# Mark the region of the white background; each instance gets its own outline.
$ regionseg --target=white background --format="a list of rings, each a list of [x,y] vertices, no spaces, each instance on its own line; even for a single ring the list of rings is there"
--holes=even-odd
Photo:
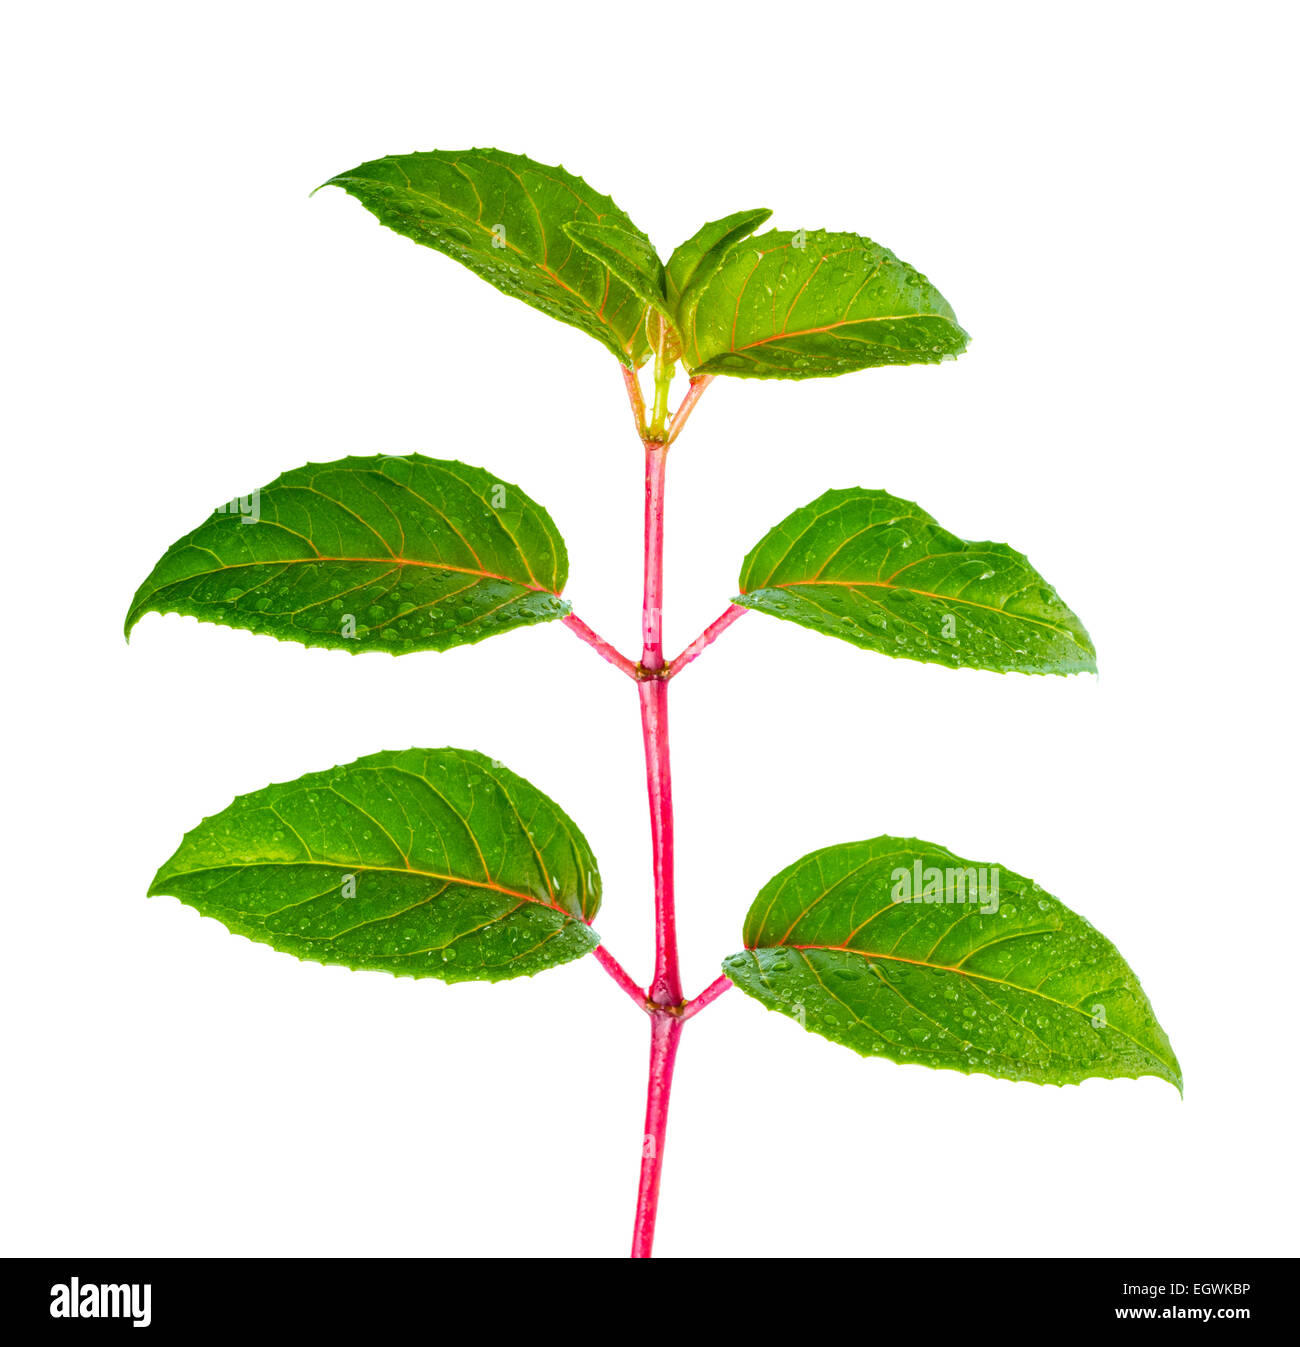
[[[917,500],[955,532],[1022,548],[1083,618],[1100,648],[1101,679],[1004,677],[893,661],[751,614],[672,686],[683,963],[690,992],[713,979],[759,886],[809,849],[886,832],[916,835],[1032,876],[1107,932],[1137,970],[1183,1062],[1187,1099],[1154,1078],[1048,1089],[858,1058],[731,991],[685,1032],[667,1152],[658,1250],[665,1255],[1294,1254],[1296,929],[1294,844],[1296,215],[1291,17],[1283,6],[1194,4],[515,6],[506,0],[448,11],[425,5],[42,5],[10,18],[3,60],[8,461],[8,824],[4,942],[4,1253],[617,1255],[627,1248],[640,1139],[647,1026],[591,960],[504,985],[447,985],[296,963],[144,890],[183,832],[238,794],[384,748],[461,744],[500,758],[557,799],[589,836],[606,879],[601,934],[638,977],[649,975],[648,835],[633,688],[557,624],[440,655],[350,658],[175,617],[144,619],[128,648],[120,627],[131,594],[165,548],[221,502],[308,460],[410,449],[485,465],[545,503],[568,539],[575,611],[628,651],[637,639],[641,466],[615,361],[597,345],[390,232],[339,191],[307,193],[330,175],[387,153],[495,144],[584,174],[667,250],[707,218],[766,204],[778,226],[857,229],[887,244],[934,279],[975,339],[959,363],[800,383],[717,380],[672,454],[666,633],[675,652],[726,606],[744,554],[775,521],[829,487],[871,485]]]

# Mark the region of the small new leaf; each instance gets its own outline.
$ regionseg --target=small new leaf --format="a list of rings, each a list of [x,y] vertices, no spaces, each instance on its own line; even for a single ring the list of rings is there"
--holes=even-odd
[[[153,879],[149,895],[169,894],[240,935],[309,961],[416,977],[495,981],[534,973],[588,954],[600,941],[589,925],[600,905],[600,881],[595,859],[579,829],[555,803],[527,781],[477,752],[447,748],[375,753],[348,764],[244,795],[191,831]]]
[[[1182,1089],[1182,1069],[1133,971],[1105,936],[1033,882],[1002,867],[963,860],[942,847],[912,839],[880,837],[812,852],[773,878],[757,896],[744,925],[745,950],[724,961],[724,972],[742,991],[822,1036],[866,1056],[1060,1086],[1093,1077],[1157,1076]]]
[[[1042,675],[1096,671],[1095,650],[1083,625],[1022,554],[1001,543],[964,541],[943,529],[916,504],[873,489],[830,490],[774,527],[744,560],[735,602],[886,655],[954,667]]]
[[[491,148],[393,155],[361,165],[322,184],[339,186],[358,200],[388,228],[456,260],[505,293],[592,336],[632,369],[643,363],[649,351],[643,331],[646,302],[602,260],[577,245],[565,232],[565,225],[577,222],[614,226],[649,247],[648,239],[613,202],[564,169]]]
[[[567,577],[567,552],[548,513],[515,486],[476,466],[412,455],[350,458],[294,469],[258,491],[219,507],[203,524],[171,546],[136,593],[126,620],[127,635],[146,612],[179,613],[316,647],[397,654],[469,644],[498,633],[564,616],[570,606],[559,597]]]
[[[812,379],[878,366],[939,362],[964,352],[968,339],[946,300],[926,278],[887,249],[859,235],[818,230],[773,231],[731,248],[681,314],[686,359],[693,373],[759,378]]]
[[[695,303],[705,283],[716,272],[731,250],[771,216],[772,212],[764,207],[735,213],[720,220],[707,223],[693,236],[674,250],[666,269],[668,295],[679,325],[684,326],[691,322]]]
[[[647,238],[612,225],[583,223],[566,223],[564,233],[584,251],[607,267],[611,273],[631,289],[646,303],[672,323],[673,315],[666,301],[664,267]]]

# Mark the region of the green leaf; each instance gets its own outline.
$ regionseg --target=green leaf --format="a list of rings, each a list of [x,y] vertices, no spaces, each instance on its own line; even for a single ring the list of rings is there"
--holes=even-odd
[[[875,242],[855,234],[805,230],[772,231],[731,250],[697,295],[692,312],[681,314],[686,359],[693,373],[759,378],[810,378],[831,376],[875,366],[939,362],[964,352],[968,339],[943,296],[921,274]]]
[[[564,233],[584,251],[607,267],[611,273],[671,323],[674,315],[666,302],[664,267],[647,238],[612,225],[583,223],[569,223],[564,226]]]
[[[499,632],[564,616],[569,605],[558,597],[568,575],[565,545],[546,511],[517,488],[479,467],[414,455],[352,458],[294,469],[261,490],[219,508],[203,524],[171,546],[137,592],[126,620],[127,635],[146,612],[179,613],[316,647],[397,654],[469,644]]]
[[[666,269],[666,277],[669,299],[679,323],[687,323],[694,310],[694,303],[705,282],[716,272],[731,249],[770,217],[772,212],[764,207],[735,213],[717,221],[706,223],[697,233],[674,250]],[[683,309],[683,299],[689,292],[691,301]]]
[[[540,971],[588,954],[600,941],[589,925],[600,904],[600,883],[596,862],[581,832],[555,803],[531,784],[478,752],[447,748],[381,752],[239,797],[228,808],[198,824],[154,878],[149,895],[169,894],[243,936],[306,960],[417,977],[496,981]]]
[[[455,259],[500,290],[597,339],[625,365],[635,367],[643,363],[648,350],[642,329],[646,303],[602,262],[578,246],[563,232],[566,223],[585,222],[615,226],[648,244],[647,238],[613,202],[564,169],[491,148],[393,155],[361,165],[322,184],[342,187],[392,230]]]
[[[1078,1083],[1086,1078],[1157,1076],[1183,1089],[1180,1066],[1135,975],[1111,943],[1086,921],[1030,880],[1003,868],[960,859],[945,848],[913,839],[882,837],[813,851],[776,876],[759,893],[744,924],[745,951],[725,960],[724,972],[742,991],[821,1035],[867,1056],[1046,1084]]]
[[[964,541],[943,529],[917,505],[880,491],[851,488],[829,491],[775,526],[745,559],[739,582],[742,594],[733,601],[886,655],[957,667],[1042,675],[1096,671],[1095,651],[1085,628],[1023,556],[1004,544]]]

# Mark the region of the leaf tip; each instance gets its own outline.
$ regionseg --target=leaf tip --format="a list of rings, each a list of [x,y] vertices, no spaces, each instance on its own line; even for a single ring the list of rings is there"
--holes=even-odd
[[[124,641],[129,645],[134,628],[147,613],[154,610],[142,603],[134,601],[126,616],[123,626],[123,633]]]
[[[149,883],[145,895],[148,899],[160,896],[172,896],[167,869],[170,860],[159,869]]]
[[[345,180],[349,175],[348,173],[335,175],[314,187],[309,193],[308,198],[310,200],[320,191],[329,186],[336,186],[346,191]]]

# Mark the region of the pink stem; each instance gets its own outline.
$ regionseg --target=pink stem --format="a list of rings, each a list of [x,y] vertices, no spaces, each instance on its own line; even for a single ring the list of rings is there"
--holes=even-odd
[[[669,677],[675,676],[680,670],[695,659],[730,626],[749,610],[732,603],[723,614],[711,624],[669,664]]]
[[[606,660],[634,679],[637,677],[637,666],[610,643],[603,639],[572,612],[563,619],[563,624],[599,653]]]
[[[643,596],[642,627],[643,643],[642,664],[645,670],[655,672],[664,668],[662,641],[663,553],[664,496],[667,454],[666,446],[646,441]]]
[[[650,1257],[653,1246],[672,1076],[682,1027],[680,1017],[660,1011],[652,1017],[652,1035],[643,1150],[632,1249],[633,1258]]]
[[[639,683],[648,793],[650,806],[656,915],[655,919],[656,949],[654,977],[649,987],[649,1000],[659,1007],[678,1007],[683,1000],[678,963],[675,915],[674,877],[674,841],[671,773],[669,751],[666,679],[648,679]]]
[[[715,1000],[731,987],[732,983],[728,977],[724,975],[718,978],[694,998],[688,1002],[681,1012],[680,1019],[684,1021],[690,1018]]]
[[[672,417],[666,444],[671,445],[684,426],[695,406],[713,380],[714,375],[703,375],[691,380],[689,389],[678,408]]]
[[[621,366],[626,391],[634,418],[638,439],[643,439],[645,434],[645,408],[644,397],[637,372],[625,366]]]
[[[676,945],[673,862],[673,820],[666,678],[644,677],[664,670],[662,629],[664,495],[667,447],[647,442],[645,488],[645,558],[644,562],[642,679],[638,686],[640,701],[651,821],[656,909],[656,953],[654,977],[649,989],[650,998],[656,1005],[676,1007],[682,1000]]]
[[[642,1009],[646,1009],[646,992],[640,988],[614,957],[602,945],[598,945],[594,952],[595,958],[612,978]]]
[[[678,959],[674,895],[672,791],[669,746],[666,676],[653,676],[663,671],[662,616],[664,493],[667,446],[647,441],[645,483],[645,548],[642,626],[643,634],[642,672],[639,688],[651,826],[655,897],[656,950],[654,975],[647,998],[654,1007],[644,1144],[634,1230],[633,1257],[648,1257],[652,1251],[673,1067],[682,1024],[676,1012],[683,1000]]]

